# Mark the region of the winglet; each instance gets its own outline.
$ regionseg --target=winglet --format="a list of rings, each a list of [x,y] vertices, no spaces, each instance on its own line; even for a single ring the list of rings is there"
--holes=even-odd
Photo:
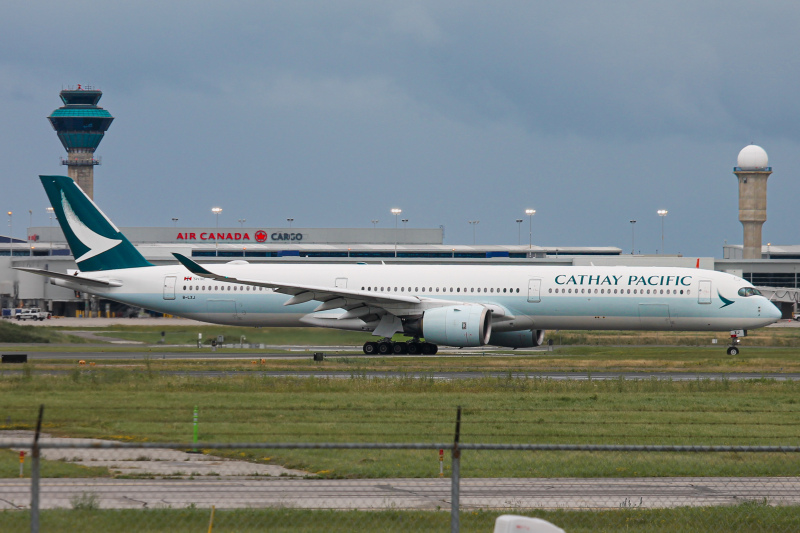
[[[207,270],[195,262],[181,254],[177,253],[171,254],[185,267],[194,274],[206,277],[210,277],[213,278],[218,276]]]
[[[697,258],[696,267],[698,270],[700,267],[700,258]]]

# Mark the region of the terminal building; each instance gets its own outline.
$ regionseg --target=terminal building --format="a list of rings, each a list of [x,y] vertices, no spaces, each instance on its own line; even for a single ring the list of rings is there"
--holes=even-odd
[[[761,228],[766,219],[766,182],[771,173],[766,152],[758,146],[749,145],[740,152],[734,172],[739,182],[739,218],[743,225],[743,245],[724,245],[722,258],[622,254],[621,248],[609,246],[592,247],[517,245],[444,245],[443,228],[404,229],[352,228],[187,227],[133,227],[120,230],[152,264],[174,264],[176,252],[206,263],[242,260],[257,263],[286,262],[376,262],[476,264],[680,266],[725,271],[750,281],[782,308],[785,317],[791,317],[800,296],[800,245],[779,246],[761,243]],[[141,312],[114,302],[99,301],[89,294],[81,294],[49,283],[46,278],[18,271],[12,267],[28,267],[62,272],[77,268],[63,234],[51,216],[49,226],[27,228],[26,239],[0,234],[0,308],[43,307],[57,316],[92,316],[129,315]],[[69,156],[61,162],[68,167],[69,175],[92,197],[94,189],[94,152],[113,119],[108,112],[96,106],[103,92],[80,86],[60,92],[63,105],[48,117]],[[32,176],[31,186],[39,185]]]

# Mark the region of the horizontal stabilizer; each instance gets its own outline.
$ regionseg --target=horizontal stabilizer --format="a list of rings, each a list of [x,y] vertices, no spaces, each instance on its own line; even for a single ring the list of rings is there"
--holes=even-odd
[[[123,285],[117,281],[106,280],[87,278],[77,274],[71,275],[64,273],[59,273],[41,269],[21,267],[14,267],[14,269],[37,275],[53,278],[89,286],[102,287],[118,287]]]

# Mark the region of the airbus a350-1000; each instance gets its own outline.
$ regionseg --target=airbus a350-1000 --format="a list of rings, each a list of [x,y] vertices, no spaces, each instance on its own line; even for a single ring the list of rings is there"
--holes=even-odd
[[[250,326],[310,326],[370,332],[379,339],[364,344],[364,353],[436,353],[438,346],[469,347],[488,345],[516,348],[536,347],[543,342],[545,329],[600,330],[662,330],[711,331],[744,330],[765,326],[780,319],[780,311],[745,280],[727,273],[691,268],[640,267],[573,267],[557,266],[329,264],[251,264],[243,260],[205,266],[177,253],[174,265],[158,266],[149,263],[70,178],[61,176],[40,177],[80,270],[60,273],[30,268],[18,269],[50,277],[57,284],[142,308],[213,323]],[[392,342],[397,333],[410,337],[408,341]],[[734,343],[727,351],[734,356],[739,350]]]

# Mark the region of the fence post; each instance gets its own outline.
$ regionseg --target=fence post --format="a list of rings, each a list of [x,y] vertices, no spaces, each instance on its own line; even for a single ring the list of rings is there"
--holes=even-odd
[[[31,500],[30,523],[31,533],[39,533],[39,515],[40,493],[40,451],[38,442],[41,428],[44,406],[43,403],[40,407],[32,448],[31,459]]]
[[[458,406],[457,413],[457,417],[454,441],[454,446],[452,452],[451,500],[451,533],[458,533],[460,529],[459,501],[460,469],[460,457],[461,453],[459,447],[461,412],[461,406]]]

